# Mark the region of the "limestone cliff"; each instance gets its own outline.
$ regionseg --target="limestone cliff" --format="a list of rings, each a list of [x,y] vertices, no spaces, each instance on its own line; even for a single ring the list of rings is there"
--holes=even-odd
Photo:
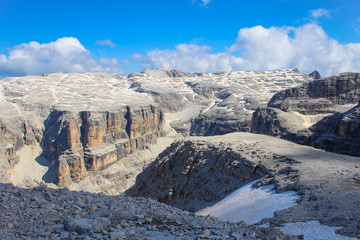
[[[31,122],[25,119],[21,116],[7,116],[7,118],[0,118],[0,174],[2,179],[6,182],[10,181],[9,177],[9,171],[20,161],[20,157],[17,153],[20,149],[27,145],[32,145],[37,144],[41,140],[42,134],[41,129],[34,128],[31,123]]]
[[[297,143],[308,145],[330,151],[356,156],[360,155],[358,134],[360,118],[359,111],[359,105],[355,106],[358,103],[360,95],[360,75],[357,73],[345,73],[314,81],[302,85],[302,86],[285,90],[275,94],[269,102],[267,108],[258,108],[253,114],[252,125],[251,132],[276,136],[293,141]]]
[[[251,132],[254,133],[263,134],[280,137],[280,138],[290,140],[302,144],[308,144],[311,133],[309,129],[304,126],[304,121],[301,115],[294,114],[294,112],[284,112],[279,109],[275,108],[258,108],[253,114]]]
[[[317,148],[321,148],[328,151],[351,155],[354,156],[360,156],[360,107],[359,105],[343,113],[335,113],[335,114],[325,118],[314,125],[310,129],[312,133],[309,144]]]
[[[55,159],[57,172],[57,184],[63,186],[69,185],[72,181],[79,182],[87,173],[87,171],[98,171],[103,167],[137,150],[142,150],[148,148],[150,144],[155,143],[157,138],[161,135],[164,125],[164,118],[162,112],[152,105],[147,107],[137,108],[126,107],[110,112],[109,111],[99,112],[84,111],[76,113],[72,112],[53,110],[45,122],[45,128],[44,137],[42,142],[43,154],[48,159]]]
[[[299,87],[291,88],[279,92],[272,97],[267,106],[274,108],[278,108],[284,111],[288,111],[292,110],[304,114],[314,114],[336,112],[336,107],[340,105],[351,104],[357,104],[360,96],[360,77],[359,73],[344,73],[317,80],[307,83],[305,83]]]

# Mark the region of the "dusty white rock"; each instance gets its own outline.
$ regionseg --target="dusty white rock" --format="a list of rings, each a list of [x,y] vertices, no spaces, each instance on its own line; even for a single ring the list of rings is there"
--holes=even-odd
[[[104,191],[115,194],[128,188],[134,181],[134,176],[149,163],[147,158],[140,159],[137,167],[129,166],[131,162],[124,158],[124,166],[119,166],[116,171],[95,177],[87,171],[100,170],[105,166],[118,161],[126,155],[140,149],[148,149],[161,135],[163,120],[162,115],[153,114],[154,121],[141,122],[128,126],[135,118],[127,118],[126,109],[132,109],[133,115],[141,116],[140,112],[145,111],[146,120],[153,110],[148,110],[150,104],[166,114],[167,123],[182,134],[203,135],[212,135],[241,130],[249,130],[251,115],[256,106],[265,104],[275,92],[309,81],[311,78],[294,70],[254,71],[246,71],[212,74],[186,74],[176,70],[146,70],[141,73],[137,73],[124,77],[102,73],[78,73],[64,74],[60,73],[37,76],[14,77],[2,79],[0,83],[0,124],[4,130],[0,134],[0,169],[5,172],[1,176],[4,182],[12,182],[18,186],[35,185],[45,182],[55,182],[61,185],[68,185],[74,182],[85,181],[80,188],[92,185],[91,191]],[[125,131],[114,131],[113,122],[123,122]],[[89,130],[94,139],[87,140],[82,134]],[[112,180],[119,182],[118,187],[111,185]],[[123,111],[127,122],[120,120]],[[136,138],[135,136],[147,134],[146,138]],[[131,171],[123,171],[119,169],[134,169]],[[154,130],[157,121],[159,130]],[[44,154],[39,154],[40,146]],[[25,168],[33,170],[26,173]]]

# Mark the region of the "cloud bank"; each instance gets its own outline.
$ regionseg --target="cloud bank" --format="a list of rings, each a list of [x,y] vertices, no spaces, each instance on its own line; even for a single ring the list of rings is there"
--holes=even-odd
[[[140,60],[143,66],[154,68],[172,68],[181,69],[187,72],[210,72],[244,70],[266,70],[286,68],[296,68],[305,73],[309,73],[316,69],[325,76],[347,71],[360,71],[360,43],[341,44],[333,39],[329,38],[322,27],[314,23],[310,23],[299,27],[275,27],[265,28],[261,26],[240,29],[238,36],[234,44],[228,47],[226,51],[219,53],[211,53],[211,47],[191,44],[178,44],[175,49],[159,50],[150,51]]]
[[[91,57],[90,52],[80,43],[78,39],[71,37],[63,37],[65,38],[60,38],[53,42],[42,44],[36,42],[24,43],[16,46],[10,50],[8,55],[0,54],[0,77],[9,76],[19,76],[33,74],[39,75],[47,73],[58,72],[96,72],[100,71],[115,72],[119,73],[121,71],[116,59],[108,59],[104,58],[97,61]]]

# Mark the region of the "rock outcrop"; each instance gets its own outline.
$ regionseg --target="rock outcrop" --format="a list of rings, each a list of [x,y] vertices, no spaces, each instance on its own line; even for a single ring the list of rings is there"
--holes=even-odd
[[[301,114],[296,114],[293,112],[286,112],[276,108],[258,108],[253,114],[251,133],[264,134],[274,136],[293,141],[300,144],[308,144],[310,140],[309,139],[312,133],[304,124],[305,122]],[[313,119],[317,119],[320,117],[316,117]]]
[[[194,212],[207,206],[212,203],[221,199],[236,189],[254,180],[265,176],[269,171],[256,160],[253,160],[254,156],[249,152],[254,150],[254,154],[263,154],[255,150],[245,149],[241,151],[235,151],[227,144],[212,144],[205,141],[180,141],[174,143],[162,153],[159,156],[154,162],[137,177],[136,185],[125,193],[129,195],[150,197],[173,206]]]
[[[355,156],[359,156],[359,140],[357,136],[358,126],[360,119],[358,112],[359,107],[358,103],[360,95],[360,75],[357,73],[344,73],[338,75],[313,81],[296,88],[288,89],[275,94],[268,104],[268,108],[258,108],[253,115],[251,132],[276,136],[293,141],[297,143],[309,145],[326,150]]]
[[[321,77],[320,73],[316,70],[313,71],[313,72],[309,74],[309,76],[314,78],[316,80],[320,79]]]
[[[20,149],[27,145],[32,145],[36,144],[40,141],[42,137],[42,133],[41,129],[33,127],[31,121],[27,120],[22,116],[12,116],[11,113],[8,116],[7,114],[11,111],[17,110],[11,108],[7,109],[1,108],[5,105],[0,106],[0,111],[5,114],[6,118],[0,118],[0,175],[3,182],[10,182],[9,175],[9,170],[15,166],[19,162],[21,157],[17,153]]]
[[[290,110],[298,112],[302,114],[314,114],[336,112],[336,107],[348,104],[357,104],[360,96],[360,73],[343,73],[337,75],[309,82],[304,84],[299,87],[292,88],[279,92],[272,97],[267,106],[269,107],[281,109],[283,111],[290,111]]]
[[[136,109],[129,107],[110,112],[91,112],[85,111],[76,113],[52,110],[45,124],[45,130],[42,142],[43,155],[48,159],[53,159],[56,161],[57,179],[57,184],[61,186],[69,185],[73,181],[78,182],[87,175],[87,171],[97,171],[108,164],[112,163],[137,150],[142,150],[147,148],[156,142],[157,138],[161,136],[164,125],[164,118],[162,112],[153,106]]]
[[[312,133],[309,144],[314,147],[323,149],[327,151],[336,152],[349,155],[356,156],[360,156],[360,107],[358,104],[357,106],[343,113],[335,113],[335,114],[325,118],[313,125],[310,129]]]

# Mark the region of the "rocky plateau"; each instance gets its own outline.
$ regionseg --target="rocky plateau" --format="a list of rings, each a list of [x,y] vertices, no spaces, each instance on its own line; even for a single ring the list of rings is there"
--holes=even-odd
[[[356,73],[345,73],[323,78],[316,70],[308,76],[294,69],[266,71],[238,71],[226,73],[184,73],[178,70],[145,70],[140,73],[133,73],[125,77],[103,73],[57,73],[40,76],[10,77],[0,80],[0,197],[1,207],[0,238],[7,239],[214,239],[301,239],[301,236],[289,236],[280,231],[282,224],[315,220],[326,226],[337,227],[338,236],[360,238],[359,198],[360,194],[360,148],[359,115],[360,75]],[[250,226],[242,222],[225,222],[209,216],[200,216],[197,212],[215,204],[236,190],[255,180],[254,188],[273,184],[277,193],[295,191],[299,196],[294,206],[280,211]]]

